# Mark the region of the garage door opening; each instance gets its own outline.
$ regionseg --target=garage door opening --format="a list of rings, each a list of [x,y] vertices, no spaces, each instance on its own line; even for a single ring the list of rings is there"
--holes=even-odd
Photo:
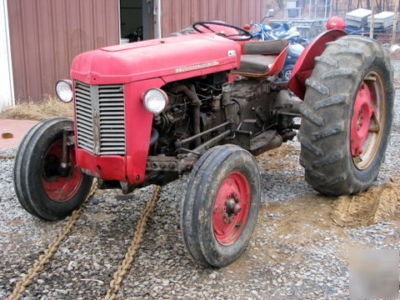
[[[121,33],[121,43],[134,42],[154,38],[154,21],[153,14],[154,8],[152,0],[120,0],[120,11]]]

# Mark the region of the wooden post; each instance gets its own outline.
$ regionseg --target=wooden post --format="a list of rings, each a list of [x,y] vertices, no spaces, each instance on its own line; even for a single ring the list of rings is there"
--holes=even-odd
[[[400,0],[396,0],[395,7],[393,22],[392,35],[391,42],[392,46],[396,41],[396,29],[397,25],[398,15],[399,4]]]
[[[372,14],[371,14],[370,31],[369,36],[372,40],[373,39],[374,29],[374,22],[375,8],[374,1],[372,1],[371,6]]]

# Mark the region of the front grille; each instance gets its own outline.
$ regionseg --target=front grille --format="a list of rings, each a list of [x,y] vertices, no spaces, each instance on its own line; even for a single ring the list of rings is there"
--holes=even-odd
[[[77,139],[78,147],[99,155],[125,155],[125,113],[123,85],[91,85],[77,81],[76,80],[75,85],[76,113],[77,127]]]
[[[105,85],[103,86],[99,86],[98,92],[99,100],[99,108],[100,142],[100,155],[125,155],[125,111],[123,86],[119,85]]]

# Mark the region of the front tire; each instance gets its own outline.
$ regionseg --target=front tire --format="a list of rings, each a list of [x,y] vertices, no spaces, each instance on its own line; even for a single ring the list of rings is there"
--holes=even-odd
[[[181,209],[181,227],[185,246],[189,253],[196,262],[207,267],[224,267],[235,261],[245,251],[256,223],[260,202],[260,173],[254,157],[247,151],[237,146],[227,145],[215,147],[207,151],[196,164],[190,176],[186,195]]]
[[[68,146],[68,156],[70,164],[69,172],[62,174],[60,167],[62,153],[63,133],[65,129],[72,130],[73,124],[72,120],[56,118],[43,121],[39,123],[30,130],[24,138],[17,152],[14,168],[14,186],[17,197],[22,206],[31,214],[42,219],[52,221],[64,218],[81,205],[89,193],[92,184],[93,178],[82,173],[76,164],[74,146]]]
[[[302,124],[300,130],[301,154],[300,161],[305,169],[305,178],[316,190],[324,194],[333,196],[358,193],[370,187],[378,175],[388,142],[392,123],[394,94],[392,69],[388,55],[379,43],[367,38],[355,36],[345,36],[329,44],[321,56],[316,58],[316,64],[311,76],[306,82],[307,89],[302,110],[303,115]]]

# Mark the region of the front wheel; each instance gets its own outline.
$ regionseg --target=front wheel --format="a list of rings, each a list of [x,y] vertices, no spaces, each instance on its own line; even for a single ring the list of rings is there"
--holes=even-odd
[[[247,151],[237,146],[227,145],[215,147],[206,152],[196,164],[190,176],[186,196],[183,202],[181,213],[181,226],[185,245],[189,253],[196,262],[207,267],[224,267],[238,259],[248,245],[252,233],[256,224],[260,201],[260,173],[254,157]]]
[[[17,197],[22,206],[31,214],[45,220],[53,221],[64,218],[81,205],[89,193],[92,184],[93,178],[82,173],[76,164],[74,146],[72,145],[67,146],[67,156],[68,166],[61,166],[63,151],[63,136],[64,130],[72,131],[73,125],[72,120],[56,118],[43,121],[39,123],[30,130],[24,138],[17,152],[14,169],[14,185]]]
[[[368,188],[377,177],[389,139],[393,115],[394,90],[393,85],[393,76],[389,56],[380,44],[370,39],[356,36],[345,36],[329,44],[321,56],[316,58],[316,65],[310,78],[306,80],[307,88],[304,105],[302,124],[300,129],[301,155],[301,162],[305,169],[306,180],[319,192],[329,195],[338,195],[358,193]]]

